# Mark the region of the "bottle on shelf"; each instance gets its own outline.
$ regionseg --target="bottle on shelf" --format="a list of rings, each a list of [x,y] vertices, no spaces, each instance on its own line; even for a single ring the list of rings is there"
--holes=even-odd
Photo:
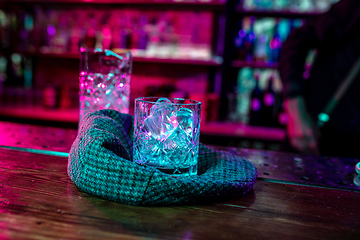
[[[35,18],[34,21],[34,25],[32,30],[30,33],[30,40],[29,49],[27,49],[31,52],[34,52],[39,50],[41,46],[43,40],[42,37],[42,24],[39,19],[40,18]]]
[[[269,43],[269,61],[273,63],[278,62],[280,56],[282,44],[282,41],[279,32],[279,19],[277,19],[274,27],[274,31],[273,36]]]
[[[33,79],[32,62],[32,58],[30,57],[24,57],[23,60],[23,69],[24,87],[26,89],[30,89],[33,85]]]
[[[73,104],[72,101],[71,93],[71,89],[70,87],[65,85],[65,86],[60,87],[58,95],[59,95],[58,100],[58,107],[61,109],[67,109],[71,108]]]
[[[127,49],[130,47],[131,43],[131,33],[129,29],[128,28],[128,16],[121,16],[119,20],[119,23],[120,29],[119,33],[115,33],[120,35],[118,48],[123,49]]]
[[[143,51],[135,51],[134,54],[140,54],[144,56],[154,56],[166,58],[170,57],[181,58],[211,58],[211,44],[212,30],[210,26],[213,21],[213,14],[205,11],[195,12],[175,12],[158,10],[158,11],[142,11],[132,9],[103,11],[95,9],[77,8],[65,11],[57,8],[48,8],[44,9],[40,6],[35,6],[31,14],[26,10],[13,13],[15,24],[10,24],[10,20],[5,22],[5,13],[0,11],[0,45],[8,41],[4,34],[6,26],[14,25],[11,30],[17,50],[34,52],[40,50],[41,53],[49,53],[78,52],[80,47],[94,48],[99,47],[109,49],[134,49]],[[183,49],[179,50],[180,44],[186,45],[186,51]]]
[[[274,6],[274,0],[239,0],[240,4],[242,4],[243,9],[246,10],[258,10],[260,11],[270,9]]]
[[[136,11],[137,12],[132,12],[130,19],[128,22],[128,29],[132,30],[131,31],[130,49],[139,49],[141,35],[143,28],[144,24],[146,23],[145,19],[141,19],[145,16],[141,16],[141,13]]]
[[[262,110],[262,114],[261,118],[262,124],[260,125],[264,126],[271,127],[275,125],[275,92],[273,87],[274,75],[273,77],[272,73],[267,81],[267,85],[265,89],[264,90],[262,104],[263,109]]]
[[[7,70],[8,60],[6,55],[0,50],[0,90],[4,84],[7,80]]]
[[[240,3],[242,6],[244,10],[256,10],[260,11],[265,10],[269,10],[284,11],[289,10],[294,11],[298,11],[300,6],[300,0],[241,0]],[[308,4],[307,3],[311,0],[304,0],[305,3],[306,1],[305,8]],[[302,8],[304,8],[304,4],[302,4]]]
[[[176,47],[174,44],[175,43],[172,38],[173,36],[173,27],[168,16],[166,15],[162,15],[158,20],[156,26],[158,34],[159,40],[157,47],[157,55],[160,57],[170,57],[175,55]],[[196,24],[195,22],[195,27],[193,28],[191,41],[193,44],[198,42],[198,29],[196,28]],[[194,54],[195,50],[195,48],[193,52]]]
[[[57,31],[54,37],[53,50],[54,52],[58,53],[62,53],[67,51],[68,49],[69,37],[69,33],[67,28],[68,20],[68,19],[59,17],[58,24],[57,22],[58,28],[57,26]]]
[[[257,61],[265,62],[267,59],[267,52],[269,40],[269,37],[267,32],[266,29],[267,20],[258,20],[257,23],[258,34],[257,35],[256,42],[254,50],[254,60]]]
[[[80,31],[78,27],[77,26],[73,26],[70,30],[69,45],[69,51],[72,52],[79,52],[80,44]]]
[[[150,57],[155,56],[157,55],[158,51],[159,43],[160,45],[160,40],[159,31],[157,23],[157,19],[153,17],[147,26],[148,31],[149,35],[149,39],[146,52],[146,55]]]
[[[247,11],[255,9],[255,4],[253,0],[239,0],[239,6],[243,9]]]
[[[101,32],[102,48],[105,49],[109,49],[111,48],[112,36],[111,28],[110,28],[109,24],[104,24],[102,27]]]
[[[112,48],[115,49],[119,49],[121,45],[120,29],[121,29],[119,25],[117,25],[113,27],[112,32]]]
[[[46,32],[46,38],[45,43],[43,47],[43,51],[46,52],[53,52],[55,48],[56,50],[57,39],[59,35],[59,19],[58,12],[53,9],[49,9],[47,13]]]
[[[19,45],[18,49],[21,51],[27,51],[29,50],[30,42],[30,33],[33,29],[33,19],[31,15],[29,13],[25,12],[21,12],[19,17],[20,33]]]
[[[253,77],[253,70],[250,68],[243,68],[239,70],[238,75],[237,81],[236,96],[236,105],[234,114],[231,115],[233,121],[238,122],[244,124],[249,124],[249,117],[251,93],[253,85],[254,80]]]
[[[21,55],[17,53],[13,53],[10,57],[10,74],[8,77],[9,81],[11,78],[11,82],[8,81],[9,84],[15,86],[23,86],[24,84],[24,77],[23,72],[24,74],[24,67],[23,69],[24,63],[24,57]]]
[[[10,35],[9,26],[10,18],[9,14],[1,10],[0,11],[0,49],[4,49],[8,48],[10,41]]]
[[[89,26],[86,32],[86,33],[84,41],[86,47],[89,48],[94,48],[96,44],[96,31],[94,27],[90,26]]]
[[[254,60],[254,56],[253,56],[256,39],[256,35],[254,31],[254,24],[256,20],[256,18],[254,17],[249,17],[250,25],[249,29],[246,34],[244,42],[244,46],[246,57],[245,55],[245,60],[248,61],[252,61]]]
[[[97,42],[96,35],[96,20],[93,13],[90,13],[87,20],[88,22],[87,29],[86,27],[86,32],[84,38],[84,43],[85,47],[90,48],[95,48]]]
[[[59,98],[58,94],[58,90],[54,84],[48,84],[44,87],[43,92],[43,107],[49,109],[54,109],[58,107],[58,103]]]
[[[0,91],[1,91],[0,95],[4,96],[4,91],[3,87],[8,77],[7,68],[8,70],[8,54],[6,53],[9,45],[9,34],[8,22],[9,24],[8,14],[0,10]]]
[[[139,31],[138,29],[139,34],[138,45],[138,49],[142,50],[146,50],[147,46],[148,38],[148,34],[146,30],[147,21],[147,17],[144,15],[143,14],[140,18],[139,25]]]
[[[239,30],[236,34],[234,39],[234,43],[236,50],[236,55],[238,56],[234,56],[238,59],[240,59],[242,60],[246,58],[246,55],[244,45],[246,34],[246,28],[245,30],[242,26],[242,22],[240,19],[239,24]]]
[[[79,37],[79,46],[78,50],[82,47],[86,47],[85,40],[86,38],[87,28],[86,24],[87,20],[83,15],[79,20],[77,20],[77,26]],[[76,52],[78,52],[77,50]]]
[[[273,9],[276,11],[286,10],[287,6],[288,7],[290,0],[274,0]]]
[[[277,127],[283,128],[287,128],[286,127],[288,120],[288,116],[286,112],[285,113],[283,98],[280,98],[280,100],[279,107],[280,105],[279,112],[277,118]]]
[[[260,87],[259,78],[259,74],[255,74],[255,86],[251,93],[250,108],[250,125],[256,126],[260,126],[261,124],[261,112],[263,107],[262,106],[263,92]]]

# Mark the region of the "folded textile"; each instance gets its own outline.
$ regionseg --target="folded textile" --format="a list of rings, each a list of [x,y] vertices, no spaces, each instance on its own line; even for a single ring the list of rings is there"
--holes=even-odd
[[[198,175],[184,178],[174,178],[151,167],[141,166],[132,161],[132,156],[134,124],[134,116],[120,113],[114,110],[101,110],[84,116],[79,127],[78,134],[71,148],[68,161],[68,174],[71,180],[80,188],[86,192],[106,199],[133,205],[159,205],[180,204],[193,202],[206,201],[210,198],[234,194],[241,195],[251,190],[257,177],[257,171],[253,164],[242,158],[223,151],[215,151],[200,143],[198,162]]]

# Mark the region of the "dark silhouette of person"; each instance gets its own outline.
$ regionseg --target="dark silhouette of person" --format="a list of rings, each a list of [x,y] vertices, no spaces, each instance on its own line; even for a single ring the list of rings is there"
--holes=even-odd
[[[355,80],[343,96],[323,127],[319,129],[316,123],[319,115],[351,68],[360,56],[360,0],[340,0],[339,2],[331,6],[330,10],[320,15],[314,20],[310,20],[303,26],[292,31],[283,45],[279,63],[279,71],[283,84],[284,107],[289,117],[287,128],[289,143],[295,149],[303,153],[360,158],[360,74],[357,74]],[[317,49],[317,54],[308,79],[304,80],[303,75],[306,56],[311,49]]]

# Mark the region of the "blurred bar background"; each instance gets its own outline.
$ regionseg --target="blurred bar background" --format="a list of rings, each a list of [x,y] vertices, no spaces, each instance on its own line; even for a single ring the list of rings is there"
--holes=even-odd
[[[79,47],[104,48],[116,51],[123,49],[130,49],[134,56],[133,73],[131,85],[131,102],[130,113],[132,113],[134,99],[141,96],[184,97],[202,101],[201,142],[212,144],[274,150],[280,150],[285,136],[286,115],[282,107],[281,82],[276,69],[282,43],[293,29],[301,26],[329,8],[334,0],[135,0],[2,0],[0,4],[0,120],[77,128],[79,113],[78,87]],[[316,55],[316,49],[309,54],[303,77],[308,76],[312,61]]]

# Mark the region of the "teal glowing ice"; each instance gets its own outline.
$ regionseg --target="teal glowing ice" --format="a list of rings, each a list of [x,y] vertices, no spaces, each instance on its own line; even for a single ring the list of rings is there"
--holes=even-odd
[[[200,109],[201,103],[196,101],[181,99],[153,98],[141,98],[135,100],[135,123],[134,146],[134,161],[141,165],[145,165],[154,167],[165,173],[175,176],[188,176],[197,174],[198,145],[199,141],[200,117]]]
[[[80,120],[86,113],[104,109],[113,109],[118,111],[122,113],[128,113],[129,109],[130,81],[131,76],[128,74],[124,74],[120,76],[113,73],[104,74],[100,73],[87,73],[83,71],[79,75],[80,91],[79,101],[80,103]]]

